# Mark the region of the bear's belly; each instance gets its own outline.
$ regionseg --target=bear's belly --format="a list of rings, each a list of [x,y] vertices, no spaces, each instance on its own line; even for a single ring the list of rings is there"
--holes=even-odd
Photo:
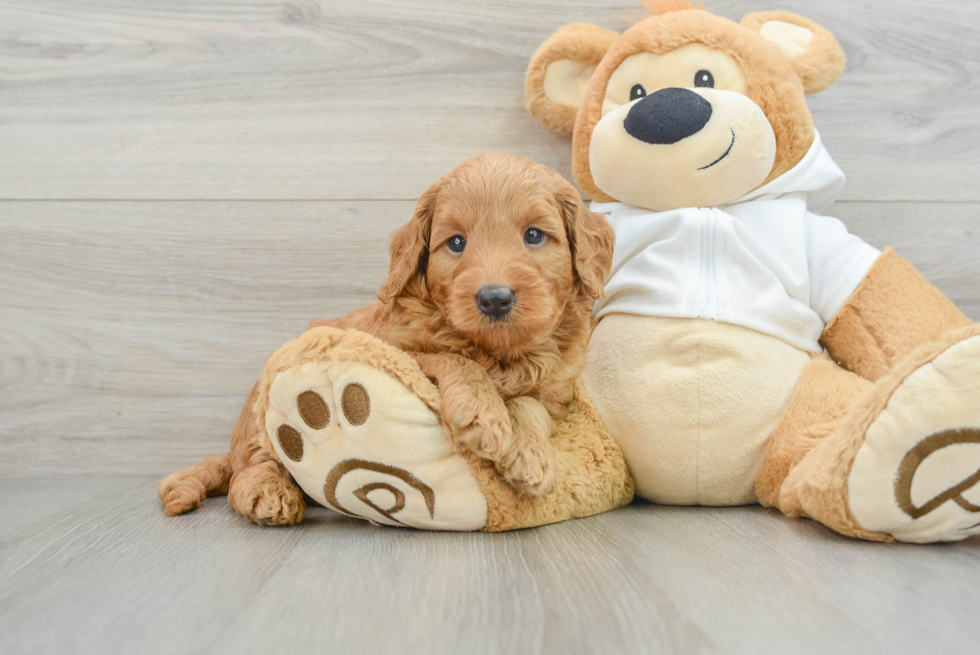
[[[735,505],[756,503],[755,482],[768,442],[811,355],[771,336],[743,327],[701,319],[662,318],[611,313],[602,319],[593,333],[589,348],[589,362],[584,375],[585,384],[610,435],[621,447],[634,480],[637,495],[654,502],[669,504]]]

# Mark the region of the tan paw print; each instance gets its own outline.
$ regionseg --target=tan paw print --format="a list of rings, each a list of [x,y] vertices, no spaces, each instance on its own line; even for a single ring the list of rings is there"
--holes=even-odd
[[[265,422],[268,435],[283,463],[303,489],[318,502],[338,512],[387,525],[449,530],[477,530],[486,523],[486,500],[465,460],[453,451],[436,416],[400,382],[381,371],[359,362],[311,362],[279,373],[271,385]]]

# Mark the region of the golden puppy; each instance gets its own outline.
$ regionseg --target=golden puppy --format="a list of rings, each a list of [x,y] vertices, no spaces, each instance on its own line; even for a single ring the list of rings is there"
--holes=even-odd
[[[585,364],[593,300],[601,297],[612,262],[614,233],[604,218],[587,210],[574,186],[545,167],[514,155],[486,154],[467,161],[431,186],[421,197],[411,221],[392,235],[390,272],[378,295],[379,302],[340,318],[310,324],[362,330],[414,355],[423,371],[441,390],[443,421],[453,437],[480,456],[493,461],[503,477],[524,493],[545,494],[553,487],[554,455],[549,440]],[[232,452],[171,475],[161,483],[159,493],[168,515],[199,507],[207,492],[228,493],[230,505],[249,520],[272,524],[294,524],[302,518],[305,501],[274,452],[263,449],[252,417],[253,388],[232,435]]]

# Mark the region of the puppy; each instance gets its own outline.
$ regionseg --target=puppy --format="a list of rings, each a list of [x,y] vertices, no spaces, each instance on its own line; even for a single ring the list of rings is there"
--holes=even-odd
[[[310,324],[365,331],[413,355],[424,373],[439,387],[443,420],[452,437],[481,457],[492,460],[500,474],[522,493],[545,495],[554,483],[554,453],[549,441],[585,364],[593,301],[604,296],[604,284],[612,265],[614,234],[605,218],[588,210],[575,187],[545,167],[514,155],[485,154],[465,162],[430,187],[420,198],[411,221],[392,235],[390,271],[378,294],[378,302],[340,318]],[[169,515],[199,507],[207,492],[228,493],[230,505],[249,520],[271,524],[294,524],[303,518],[304,498],[274,453],[261,447],[257,427],[251,417],[254,388],[232,435],[232,452],[171,475],[160,484],[159,494]]]

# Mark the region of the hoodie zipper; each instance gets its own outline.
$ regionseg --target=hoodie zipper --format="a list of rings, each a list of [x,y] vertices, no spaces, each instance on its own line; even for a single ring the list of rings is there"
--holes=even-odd
[[[716,223],[715,210],[711,208],[699,208],[700,244],[699,299],[698,314],[700,318],[717,320],[717,293],[715,244],[716,240]]]

